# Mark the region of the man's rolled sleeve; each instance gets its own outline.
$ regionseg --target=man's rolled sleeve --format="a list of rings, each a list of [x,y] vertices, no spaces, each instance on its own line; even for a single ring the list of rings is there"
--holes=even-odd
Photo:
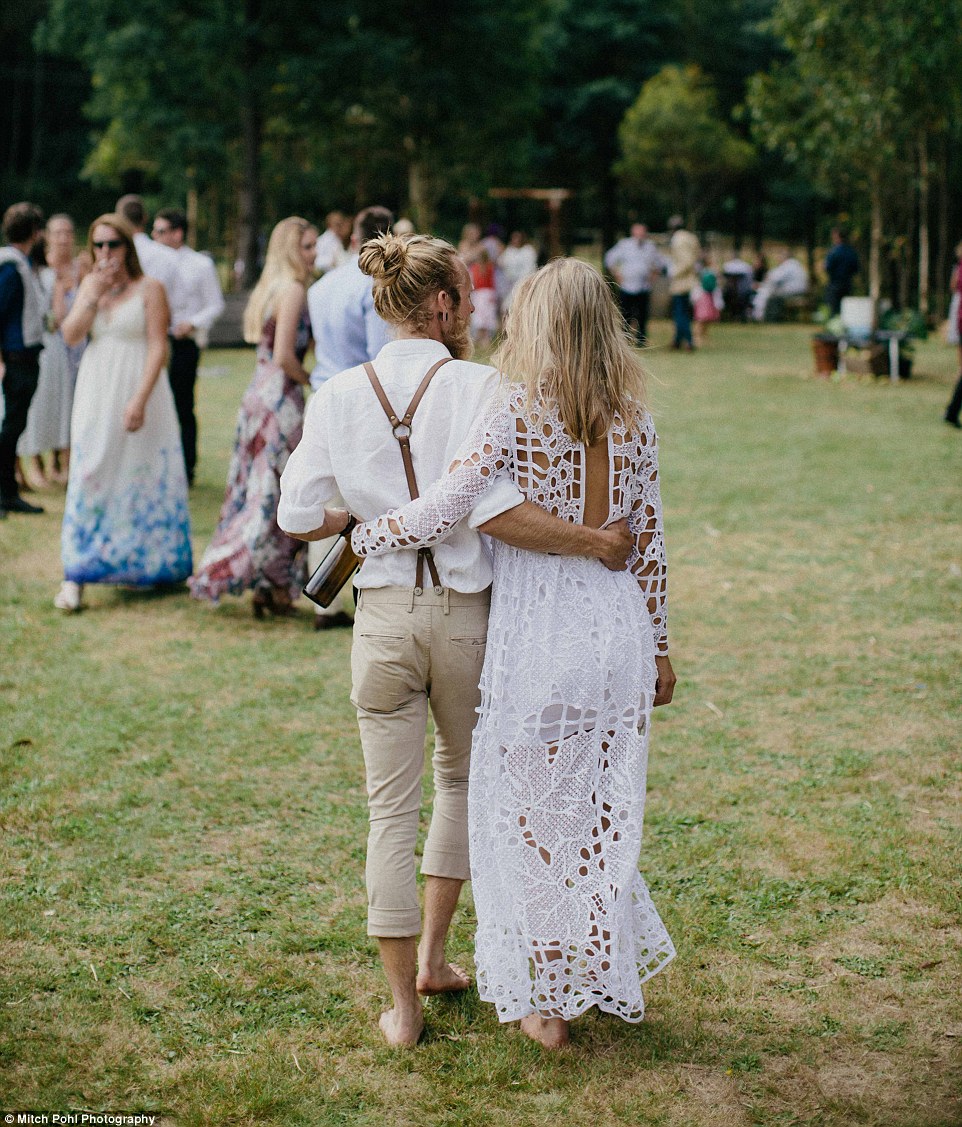
[[[311,398],[306,412],[302,438],[290,457],[281,477],[281,495],[278,510],[278,525],[288,534],[300,534],[312,532],[324,523],[325,507],[337,494],[337,487],[331,464],[324,408],[327,398],[322,389]]]
[[[513,482],[507,479],[498,479],[488,488],[468,514],[466,519],[470,528],[475,530],[488,521],[522,504],[526,499]]]

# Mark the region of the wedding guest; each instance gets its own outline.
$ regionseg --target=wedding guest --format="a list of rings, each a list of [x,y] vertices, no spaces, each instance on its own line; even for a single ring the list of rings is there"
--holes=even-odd
[[[201,349],[206,346],[209,332],[226,307],[215,265],[208,255],[196,252],[186,242],[188,227],[187,217],[181,210],[171,208],[159,210],[154,219],[152,230],[153,240],[173,250],[177,257],[180,283],[171,302],[170,356],[169,377],[177,411],[183,445],[188,484],[193,484],[197,459],[197,424],[195,410],[195,390]]]
[[[698,281],[697,264],[701,251],[698,238],[685,228],[683,218],[677,214],[669,220],[668,228],[672,232],[669,245],[670,273],[669,289],[671,297],[671,313],[675,330],[672,348],[691,351],[694,347],[692,332],[692,304],[691,293]]]
[[[843,228],[833,228],[831,234],[832,246],[825,260],[825,271],[828,278],[825,293],[825,300],[832,315],[839,314],[842,299],[852,293],[853,281],[860,268],[858,254],[850,244],[847,230]]]
[[[692,292],[693,306],[693,334],[695,347],[700,348],[705,344],[708,338],[709,326],[720,319],[723,301],[710,255],[706,255],[700,271],[698,284]]]
[[[45,325],[37,391],[32,401],[25,430],[18,444],[18,454],[23,464],[25,477],[32,488],[43,488],[52,483],[64,484],[68,479],[71,417],[75,384],[85,341],[69,348],[63,339],[60,328],[73,303],[80,282],[89,269],[89,258],[75,253],[75,230],[73,220],[66,214],[55,214],[47,221],[44,238],[46,265],[40,269],[40,281],[47,299]],[[50,463],[45,468],[42,456],[50,453]]]
[[[619,287],[619,299],[623,317],[629,326],[636,324],[636,343],[642,347],[647,341],[647,329],[652,284],[655,276],[668,270],[668,262],[648,236],[648,227],[642,223],[635,223],[631,227],[629,236],[620,240],[605,254],[604,265],[611,273]]]
[[[65,578],[54,604],[64,611],[80,610],[84,585],[96,583],[144,586],[182,582],[191,572],[191,554],[187,488],[174,403],[165,372],[169,312],[163,285],[143,274],[135,248],[133,230],[122,216],[106,213],[91,224],[88,246],[95,266],[80,284],[75,301],[62,326],[63,341],[73,347],[90,338],[80,364],[72,420],[72,452],[61,541]]]
[[[31,504],[21,497],[16,477],[17,444],[26,426],[30,405],[38,385],[40,353],[42,349],[45,296],[30,256],[41,235],[44,223],[42,211],[32,203],[22,202],[10,206],[4,214],[2,224],[3,236],[8,245],[0,249],[0,357],[3,363],[3,377],[0,383],[4,409],[0,433],[0,519],[10,512],[33,515],[43,513],[42,507]]]
[[[952,274],[953,304],[954,318],[952,326],[956,343],[959,349],[960,373],[944,415],[945,422],[956,429],[962,429],[960,414],[962,410],[962,242],[955,247],[957,261]]]
[[[788,248],[780,248],[776,253],[776,265],[768,270],[761,285],[757,288],[752,307],[752,316],[755,321],[760,322],[777,319],[782,313],[785,298],[804,295],[808,292],[809,282],[807,272],[798,258],[790,254]]]
[[[281,476],[290,455],[301,439],[304,411],[304,389],[310,382],[303,361],[311,340],[306,295],[315,260],[317,230],[301,217],[290,217],[277,223],[270,237],[263,272],[248,301],[244,319],[245,340],[257,344],[256,370],[240,406],[233,454],[218,526],[189,584],[193,597],[216,603],[225,592],[237,596],[252,589],[254,616],[290,613],[306,578],[304,545],[281,532],[276,520]]]
[[[487,347],[498,330],[498,298],[495,267],[486,248],[483,247],[468,267],[473,287],[472,298],[474,309],[471,320],[471,332],[475,343],[481,347]]]
[[[502,307],[503,314],[509,310],[513,292],[516,287],[523,279],[537,270],[537,250],[528,240],[527,234],[523,231],[517,230],[511,233],[508,245],[502,253],[499,263],[504,280],[505,291]]]
[[[349,243],[353,226],[351,217],[342,211],[335,210],[328,213],[325,220],[325,229],[318,239],[314,265],[315,271],[322,275],[338,267],[348,260],[350,254]]]

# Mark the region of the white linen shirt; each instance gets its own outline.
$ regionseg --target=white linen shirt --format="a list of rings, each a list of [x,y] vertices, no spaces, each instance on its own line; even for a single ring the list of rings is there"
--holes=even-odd
[[[339,491],[347,508],[361,520],[369,520],[410,500],[399,445],[362,365],[342,372],[323,384],[307,405],[302,439],[290,457],[282,476],[278,523],[287,532],[309,532],[323,524],[325,506]],[[455,360],[439,368],[419,405],[412,424],[411,449],[416,478],[421,492],[445,472],[498,388],[499,376],[491,367]],[[483,591],[492,581],[491,556],[476,526],[522,503],[525,498],[509,480],[495,482],[466,520],[433,550],[442,585],[463,593]],[[372,363],[394,410],[402,415],[430,366],[450,354],[444,345],[428,338],[388,342]],[[354,583],[360,588],[415,585],[417,549],[387,553],[366,559]]]
[[[145,275],[158,281],[164,286],[169,307],[171,311],[182,302],[183,285],[178,255],[173,249],[153,240],[143,232],[135,232],[134,243],[141,268]]]
[[[319,236],[316,244],[315,261],[315,269],[323,273],[330,271],[343,263],[349,256],[349,252],[345,249],[339,236],[332,230],[328,228]]]
[[[373,359],[393,335],[391,328],[376,312],[373,301],[373,279],[361,271],[356,254],[325,275],[307,290],[307,304],[311,322],[316,364],[309,378],[315,392],[323,382],[344,370]]]
[[[200,346],[205,347],[210,329],[226,307],[214,262],[208,255],[197,252],[188,246],[183,245],[176,249],[181,284],[178,290],[176,303],[171,297],[171,322],[174,327],[185,322],[194,326],[194,336]]]
[[[664,272],[668,265],[667,259],[660,252],[652,240],[646,239],[641,242],[636,238],[630,236],[622,239],[611,248],[604,257],[604,264],[613,273],[618,270],[619,278],[619,289],[628,294],[635,294],[650,291],[652,287],[651,274]]]

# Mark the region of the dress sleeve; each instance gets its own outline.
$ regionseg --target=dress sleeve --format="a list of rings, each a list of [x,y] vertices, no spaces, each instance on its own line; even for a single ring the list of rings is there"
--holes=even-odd
[[[432,483],[419,498],[370,521],[357,525],[352,534],[352,545],[356,556],[364,557],[412,547],[425,547],[441,542],[497,480],[508,475],[511,457],[510,431],[512,416],[507,405],[500,405],[483,417],[444,476]]]
[[[634,456],[638,465],[631,507],[628,517],[629,527],[636,542],[628,561],[629,570],[633,573],[646,600],[654,629],[656,653],[660,656],[668,654],[667,615],[667,570],[658,466],[657,437],[649,415],[642,429],[631,439],[635,444]]]

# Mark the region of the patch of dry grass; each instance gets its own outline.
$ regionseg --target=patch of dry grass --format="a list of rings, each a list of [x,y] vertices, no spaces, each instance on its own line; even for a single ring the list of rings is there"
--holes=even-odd
[[[349,637],[311,632],[309,618],[253,623],[245,601],[228,600],[214,612],[184,596],[93,590],[89,612],[64,620],[49,605],[57,583],[60,498],[47,496],[48,516],[0,524],[0,635],[8,658],[0,675],[0,863],[0,1108],[155,1111],[166,1125],[531,1127],[812,1125],[836,1127],[949,1127],[962,1121],[959,878],[962,820],[958,672],[962,662],[962,546],[958,531],[962,444],[938,419],[953,373],[953,354],[930,342],[919,351],[919,378],[905,384],[813,381],[805,329],[719,327],[695,357],[652,351],[670,553],[673,650],[680,690],[655,723],[643,865],[680,955],[649,987],[647,1020],[637,1028],[593,1013],[577,1023],[573,1048],[553,1059],[496,1019],[474,994],[429,1002],[427,1038],[414,1054],[387,1051],[374,1027],[386,993],[364,922],[363,859],[366,829],[362,765],[348,696]],[[249,353],[212,356],[234,375],[201,382],[202,462],[192,505],[199,551],[216,521],[237,402],[250,370]],[[453,954],[470,962],[474,912],[466,895],[452,935]]]

